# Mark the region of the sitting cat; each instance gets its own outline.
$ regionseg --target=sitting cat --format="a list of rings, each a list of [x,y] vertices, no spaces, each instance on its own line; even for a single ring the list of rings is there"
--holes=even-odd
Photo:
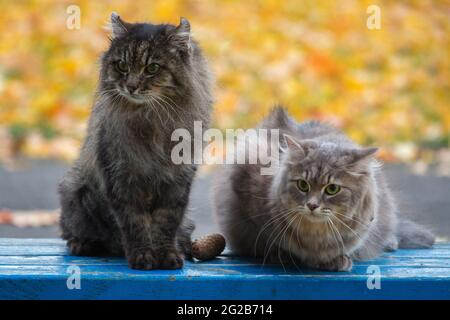
[[[385,250],[395,250],[399,247],[408,248],[429,248],[434,242],[434,235],[409,221],[404,221],[397,216],[395,199],[386,182],[379,164],[373,157],[378,149],[360,147],[335,128],[316,121],[298,124],[281,108],[276,108],[259,127],[267,129],[280,129],[280,143],[272,148],[281,148],[281,156],[275,175],[260,175],[260,164],[229,165],[220,171],[214,195],[216,211],[220,225],[233,252],[239,255],[261,257],[272,262],[289,263],[304,267],[335,271],[346,271],[352,268],[352,259],[362,260],[376,257]]]
[[[194,121],[202,121],[204,127],[208,126],[213,99],[211,76],[205,59],[197,43],[191,37],[189,21],[182,18],[178,26],[164,24],[130,23],[123,21],[117,14],[112,14],[111,21],[113,33],[110,46],[101,58],[100,84],[90,119],[87,135],[78,158],[61,183],[59,189],[62,210],[61,219],[62,237],[66,240],[72,254],[85,256],[108,255],[126,255],[130,268],[141,269],[170,269],[183,267],[183,255],[190,255],[192,225],[185,217],[191,185],[196,169],[196,164],[175,165],[171,159],[171,151],[175,143],[171,139],[171,133],[181,127],[193,133]]]

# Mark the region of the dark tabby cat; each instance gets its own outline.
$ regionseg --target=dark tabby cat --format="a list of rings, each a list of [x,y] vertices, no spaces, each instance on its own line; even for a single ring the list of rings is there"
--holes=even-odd
[[[272,262],[291,263],[300,266],[337,271],[351,270],[353,259],[368,259],[376,257],[384,250],[394,250],[398,248],[429,248],[434,242],[434,236],[412,222],[404,221],[397,216],[395,198],[386,183],[379,163],[372,158],[377,148],[361,148],[336,129],[318,122],[308,122],[300,125],[288,116],[282,108],[278,108],[262,123],[261,128],[280,130],[280,140],[274,148],[282,148],[277,172],[273,175],[260,175],[261,165],[232,165],[219,172],[219,182],[215,191],[216,211],[228,244],[234,252],[240,255],[262,257]]]
[[[208,126],[212,101],[211,77],[205,60],[197,43],[191,38],[189,22],[182,17],[178,27],[166,24],[128,23],[113,13],[111,19],[113,34],[110,47],[102,56],[99,87],[89,123],[88,132],[79,157],[61,183],[59,188],[62,210],[61,222],[62,234],[72,254],[89,256],[96,255],[126,255],[130,267],[135,269],[180,268],[183,264],[183,254],[189,257],[193,225],[184,217],[192,182],[196,169],[196,165],[174,165],[171,160],[171,150],[175,142],[170,141],[174,129],[183,127],[193,132],[194,120],[202,121],[204,126]]]

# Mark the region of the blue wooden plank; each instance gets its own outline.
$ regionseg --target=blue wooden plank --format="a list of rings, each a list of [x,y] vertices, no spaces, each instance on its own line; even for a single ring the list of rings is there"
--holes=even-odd
[[[197,263],[187,262],[182,270],[164,270],[140,271],[128,269],[125,259],[118,258],[86,258],[69,256],[63,242],[56,239],[0,239],[0,299],[183,299],[379,299],[450,299],[450,244],[437,244],[432,250],[400,250],[394,253],[384,255],[376,260],[356,263],[352,271],[343,273],[321,272],[270,265],[261,266],[260,261],[253,259],[240,259],[230,256],[222,256],[212,261]],[[81,273],[81,289],[69,290],[66,286],[68,266],[79,266]],[[381,290],[371,290],[367,287],[368,269],[370,265],[378,266],[381,273]]]
[[[17,255],[22,255],[37,256],[42,255],[46,256],[51,255],[49,256],[57,255],[64,256],[68,254],[67,248],[62,245],[53,245],[31,246],[27,246],[11,245],[9,246],[5,245],[0,247],[0,256]]]
[[[29,265],[59,265],[63,266],[72,265],[90,265],[99,266],[126,265],[126,261],[122,258],[81,257],[69,256],[2,256],[0,260],[0,266]],[[372,261],[357,262],[356,267],[367,267],[374,264],[381,266],[404,267],[426,267],[430,268],[435,267],[443,268],[450,267],[450,258],[441,258],[437,259],[427,258],[400,257],[394,258],[389,256],[385,258]],[[198,263],[196,265],[221,267],[228,266],[232,267],[247,266],[258,266],[262,268],[272,266],[272,264],[261,265],[261,261],[241,259],[230,257],[220,257],[214,260]]]
[[[64,244],[60,244],[58,245],[27,246],[19,245],[0,246],[0,256],[16,256],[20,255],[25,256],[68,256],[68,251]],[[442,258],[446,259],[450,258],[450,249],[443,248],[442,249],[438,243],[435,248],[431,250],[399,250],[393,253],[386,254],[382,257],[389,257],[393,259],[400,258],[410,258],[415,259],[419,258],[430,259],[438,259]]]
[[[171,271],[167,270],[142,271],[130,270],[125,263],[118,265],[77,265],[80,269],[82,276],[106,279],[113,278],[120,276],[127,278],[138,278],[146,280],[146,278],[153,277],[184,279],[188,279],[194,277],[255,277],[268,279],[274,277],[289,277],[296,280],[300,280],[306,277],[324,279],[334,277],[344,280],[356,278],[367,279],[368,270],[367,266],[361,266],[356,264],[351,272],[335,273],[289,268],[284,269],[278,266],[267,266],[263,268],[257,265],[220,265],[196,263],[187,262],[184,268],[180,270]],[[381,272],[383,279],[400,279],[404,278],[427,279],[439,279],[450,280],[449,267],[437,267],[423,266],[419,267],[389,266],[377,265]],[[67,273],[68,267],[75,264],[59,265],[0,265],[0,277],[7,277],[13,275],[17,275],[33,277],[48,276],[58,276],[67,277]]]
[[[57,238],[40,238],[36,239],[36,238],[0,238],[0,246],[6,245],[7,246],[11,245],[32,246],[54,245],[61,245],[65,243],[65,241],[61,239]]]
[[[50,277],[42,277],[35,279],[13,277],[1,283],[1,299],[8,299],[262,299],[423,299],[449,299],[449,289],[448,282],[430,280],[418,281],[383,281],[380,290],[369,290],[365,284],[359,279],[348,279],[341,281],[336,277],[328,279],[305,278],[300,281],[294,281],[289,278],[266,279],[244,278],[194,278],[189,281],[169,281],[156,278],[145,281],[121,278],[111,281],[96,280],[91,278],[81,282],[81,290],[68,290],[64,281]]]

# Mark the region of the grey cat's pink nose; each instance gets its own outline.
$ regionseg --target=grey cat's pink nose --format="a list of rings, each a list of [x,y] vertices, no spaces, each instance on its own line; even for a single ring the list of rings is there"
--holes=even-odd
[[[319,207],[319,205],[314,203],[307,203],[307,207],[312,211],[313,211]]]

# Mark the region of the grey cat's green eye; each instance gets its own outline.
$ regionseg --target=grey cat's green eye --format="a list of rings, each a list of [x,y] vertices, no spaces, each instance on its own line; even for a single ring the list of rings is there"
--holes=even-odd
[[[310,191],[310,186],[308,182],[302,179],[301,179],[297,181],[297,186],[301,191],[306,193]]]
[[[128,66],[125,61],[121,60],[117,62],[116,65],[117,70],[122,73],[127,73],[128,71]]]
[[[145,68],[145,72],[148,74],[152,75],[155,74],[159,71],[160,67],[160,65],[156,63],[152,63],[150,64]]]
[[[334,195],[336,194],[340,191],[341,187],[339,185],[333,184],[328,184],[325,189],[325,193],[329,195]]]

